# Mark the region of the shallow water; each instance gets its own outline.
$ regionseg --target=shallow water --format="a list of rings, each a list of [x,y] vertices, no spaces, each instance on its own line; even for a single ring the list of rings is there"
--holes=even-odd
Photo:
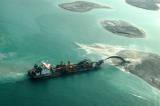
[[[73,1],[71,0],[63,1],[65,0],[1,0],[0,3],[0,106],[17,106],[40,105],[38,106],[51,105],[67,106],[76,105],[99,106],[103,105],[114,106],[159,106],[160,93],[157,89],[153,88],[141,79],[107,64],[99,71],[91,72],[66,77],[34,82],[28,80],[25,75],[26,75],[27,70],[31,68],[33,64],[44,60],[48,60],[53,64],[55,64],[61,60],[67,61],[68,59],[76,62],[87,57],[94,60],[101,58],[101,57],[92,54],[88,55],[75,44],[77,43],[86,44],[101,43],[115,46],[116,45],[133,49],[136,49],[144,51],[148,51],[159,54],[160,53],[159,44],[159,39],[160,27],[159,23],[160,11],[150,11],[134,7],[127,4],[122,0],[89,0],[100,3],[111,5],[113,9],[97,9],[84,13],[75,13],[68,11],[66,11],[58,7],[58,4]],[[145,39],[131,39],[115,35],[103,29],[99,22],[106,19],[122,19],[132,23],[137,26],[144,29],[146,31],[147,35]]]

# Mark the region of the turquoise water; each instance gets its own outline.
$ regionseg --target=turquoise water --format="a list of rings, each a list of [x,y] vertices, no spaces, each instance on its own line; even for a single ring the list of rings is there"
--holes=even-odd
[[[123,1],[125,0],[89,0],[96,2],[110,4],[114,9],[106,10],[102,9],[94,10],[84,13],[76,13],[64,10],[58,7],[58,3],[69,2],[72,0],[63,1],[65,0],[1,0],[0,3],[0,106],[48,106],[52,105],[59,106],[105,106],[160,106],[160,92],[150,86],[145,82],[139,78],[130,74],[121,71],[112,66],[106,64],[100,71],[85,73],[66,77],[35,82],[31,82],[25,77],[27,70],[31,68],[33,64],[42,60],[48,60],[53,64],[55,64],[61,60],[67,61],[68,59],[76,62],[88,56],[85,52],[78,47],[75,43],[87,44],[100,43],[112,45],[124,46],[130,48],[139,49],[143,51],[149,51],[155,53],[160,53],[159,45],[160,11],[153,11],[145,10],[130,6]],[[106,19],[124,19],[145,30],[147,34],[146,39],[132,39],[114,35],[106,31],[100,26],[99,21],[100,21]],[[89,58],[94,59],[99,58],[94,55],[89,55]]]

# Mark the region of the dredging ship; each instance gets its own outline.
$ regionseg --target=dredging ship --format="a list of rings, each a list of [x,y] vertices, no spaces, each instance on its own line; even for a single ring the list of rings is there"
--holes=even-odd
[[[33,68],[28,71],[28,74],[29,78],[34,79],[40,79],[49,78],[53,78],[61,76],[70,74],[75,73],[89,71],[97,70],[101,68],[101,66],[104,62],[105,61],[108,59],[113,58],[117,58],[121,60],[120,64],[117,65],[122,65],[126,63],[127,63],[129,62],[125,60],[121,57],[117,56],[111,56],[105,59],[101,60],[95,62],[88,59],[85,59],[81,61],[76,64],[71,64],[71,63],[69,60],[67,64],[64,64],[63,61],[59,62],[61,63],[55,66],[52,65],[47,63],[48,62],[42,62],[39,64],[35,64]]]

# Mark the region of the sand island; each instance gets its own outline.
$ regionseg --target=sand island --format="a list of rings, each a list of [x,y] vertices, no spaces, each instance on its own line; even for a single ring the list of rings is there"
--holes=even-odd
[[[145,33],[142,29],[140,29],[129,23],[125,21],[121,20],[103,20],[105,21],[101,21],[101,24],[105,30],[106,30],[117,35],[118,35],[131,38],[144,38],[146,34]]]
[[[155,10],[153,11],[158,10],[159,10],[159,8],[157,4],[160,3],[160,0],[126,0],[126,4],[127,3],[131,5],[136,7],[145,9],[150,10]]]
[[[59,4],[59,8],[60,7],[66,10],[74,12],[87,12],[94,9],[109,9],[112,7],[105,5],[103,5],[99,4],[86,1],[74,1],[76,2],[66,3]]]

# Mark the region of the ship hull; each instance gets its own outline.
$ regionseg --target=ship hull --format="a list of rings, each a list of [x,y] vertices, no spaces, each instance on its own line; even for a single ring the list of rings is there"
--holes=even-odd
[[[94,62],[94,64],[92,64],[92,66],[85,68],[80,67],[77,65],[74,70],[70,71],[63,71],[65,70],[58,71],[55,70],[53,71],[54,70],[50,71],[49,69],[47,73],[37,73],[39,74],[34,73],[36,70],[34,68],[28,71],[28,75],[30,79],[35,79],[33,80],[41,79],[54,78],[66,75],[69,75],[79,73],[88,71],[92,71],[97,70],[101,68],[101,64],[104,62],[101,61],[97,61],[99,62]],[[92,61],[91,63],[93,63]]]

